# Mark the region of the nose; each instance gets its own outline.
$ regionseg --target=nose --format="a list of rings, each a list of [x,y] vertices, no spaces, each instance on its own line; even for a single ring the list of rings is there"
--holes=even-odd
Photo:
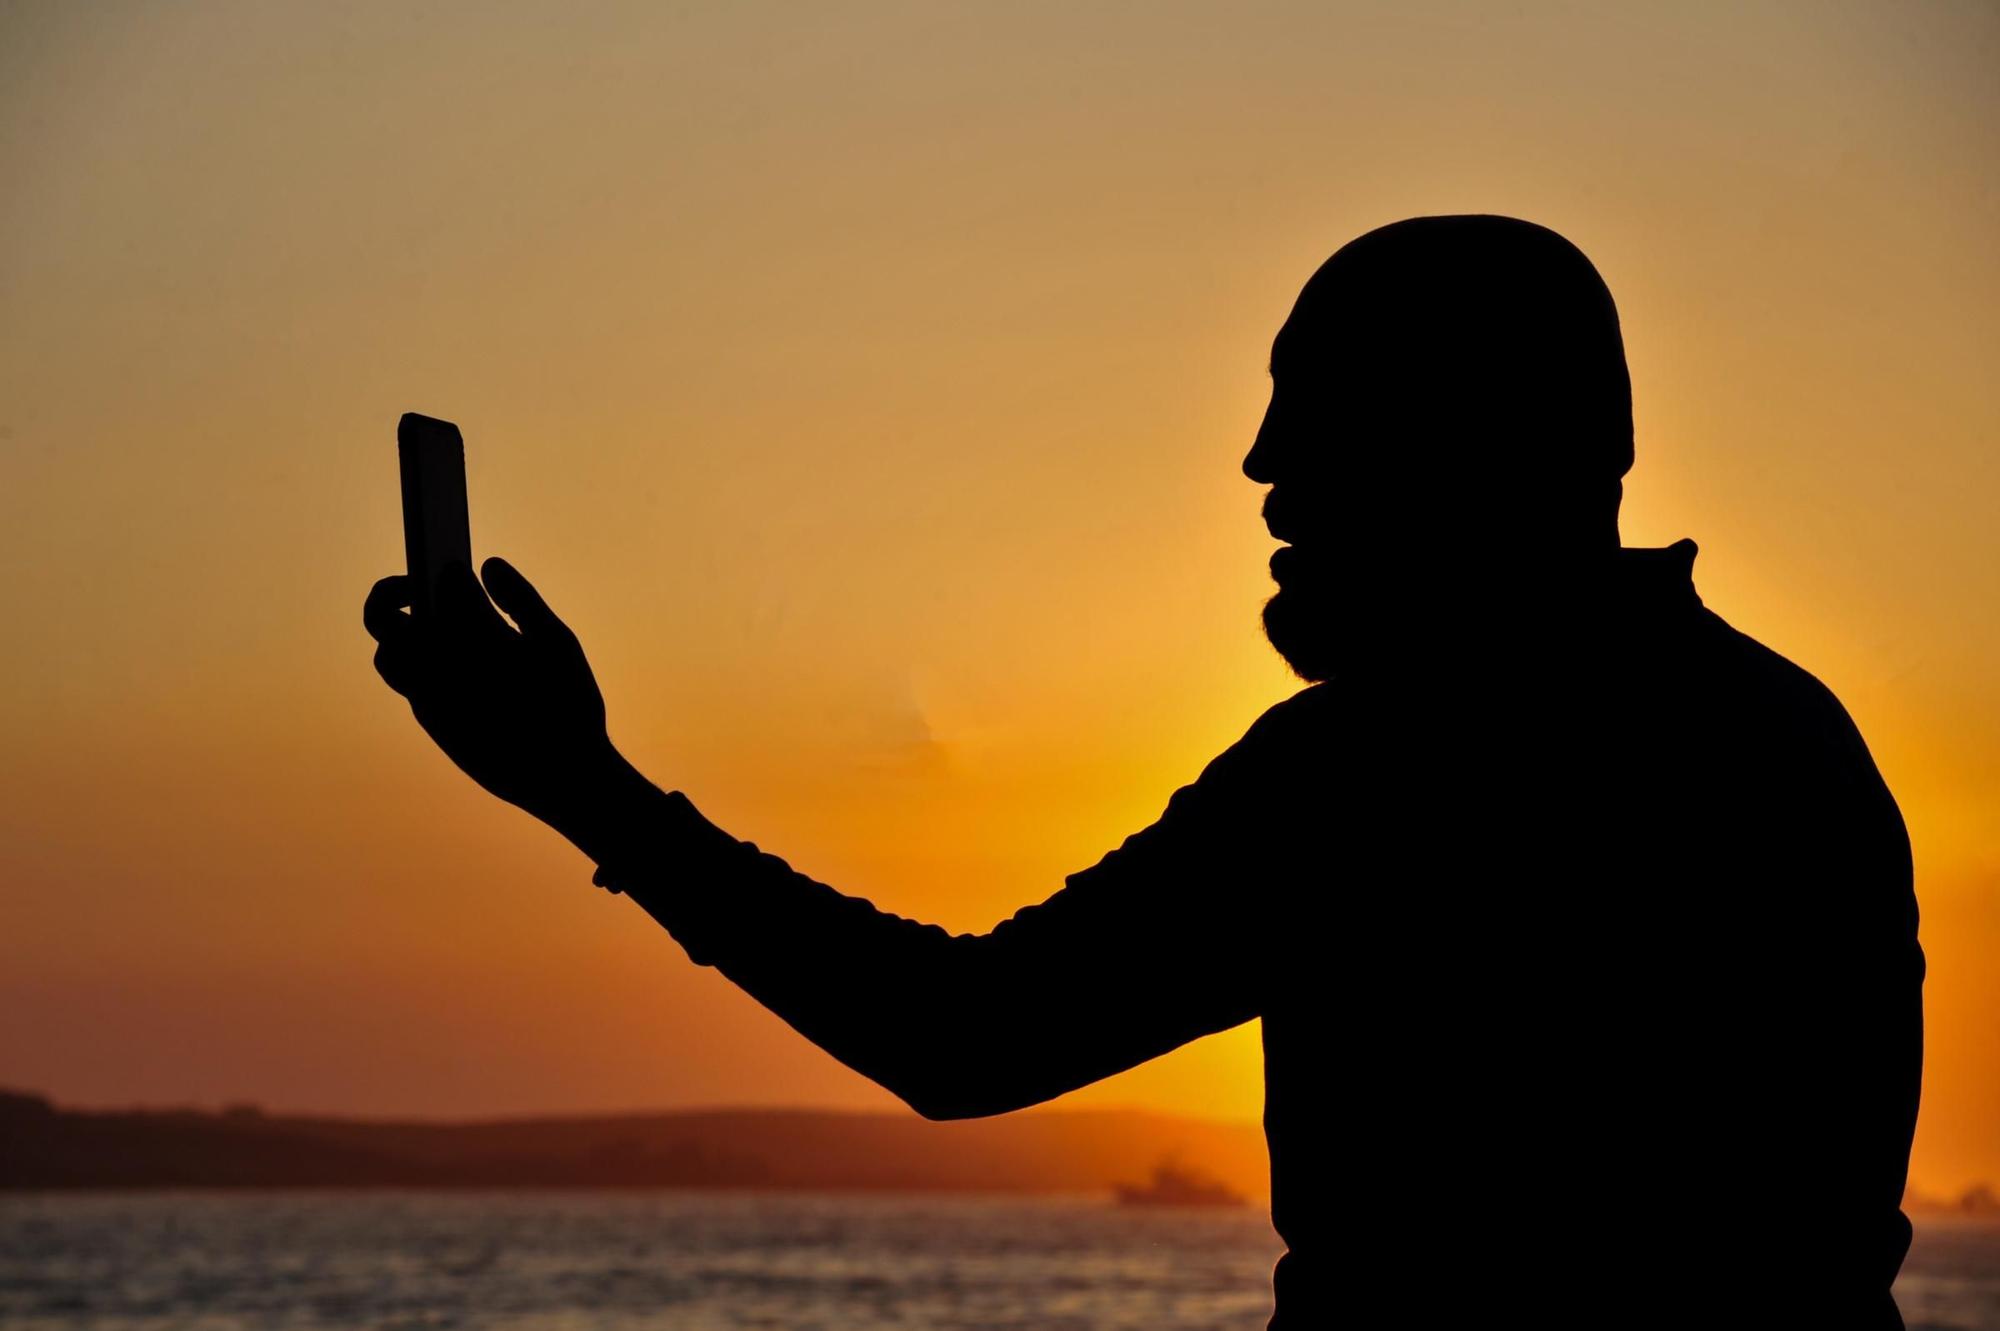
[[[1274,467],[1277,443],[1276,392],[1263,417],[1252,445],[1242,462],[1242,471],[1248,479],[1259,484],[1274,484],[1276,480]]]

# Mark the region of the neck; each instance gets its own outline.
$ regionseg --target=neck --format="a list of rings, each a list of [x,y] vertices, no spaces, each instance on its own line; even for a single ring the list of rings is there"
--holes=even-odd
[[[1549,643],[1601,622],[1604,608],[1617,602],[1621,571],[1620,547],[1494,549],[1443,570],[1424,587],[1411,587],[1357,628],[1342,674],[1376,677],[1417,677],[1461,670],[1470,662],[1510,659],[1545,649]]]

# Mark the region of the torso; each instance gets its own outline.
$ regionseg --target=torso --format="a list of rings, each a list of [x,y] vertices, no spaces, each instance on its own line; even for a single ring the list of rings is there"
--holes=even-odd
[[[1279,1327],[1459,1322],[1444,1311],[1536,1311],[1540,1326],[1695,1317],[1714,1327],[1784,1290],[1807,1298],[1841,1273],[1772,1239],[1771,1227],[1839,1221],[1848,1272],[1830,1307],[1863,1306],[1851,1326],[1896,1326],[1885,1292],[1899,1258],[1897,1200],[1915,1100],[1913,1003],[1921,972],[1900,819],[1866,759],[1845,749],[1813,683],[1698,608],[1669,623],[1568,641],[1556,656],[1440,689],[1411,681],[1399,692],[1321,686],[1294,700],[1283,759],[1274,765],[1263,879],[1272,961],[1263,1013],[1274,1220],[1290,1251],[1277,1276]],[[1819,1093],[1850,1083],[1881,1088],[1868,1118],[1813,1133]]]

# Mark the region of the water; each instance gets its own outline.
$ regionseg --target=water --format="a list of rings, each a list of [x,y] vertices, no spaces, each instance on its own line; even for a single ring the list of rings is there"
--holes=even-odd
[[[1917,1218],[1915,1238],[1894,1290],[1910,1331],[2000,1331],[2000,1219],[1936,1219],[1926,1216]]]
[[[283,1331],[287,1328],[492,1328],[496,1331],[742,1331],[873,1331],[877,1328],[1071,1331],[1261,1329],[1269,1313],[1269,1273],[1280,1247],[1261,1211],[1148,1211],[1117,1208],[1099,1200],[726,1193],[42,1193],[0,1197],[0,1324],[12,1331]],[[1897,1294],[1913,1331],[2000,1331],[2000,1223],[1946,1220],[1921,1227]]]

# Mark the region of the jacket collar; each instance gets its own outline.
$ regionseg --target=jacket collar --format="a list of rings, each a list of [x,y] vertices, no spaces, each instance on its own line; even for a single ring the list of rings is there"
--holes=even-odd
[[[1663,610],[1700,608],[1702,604],[1693,584],[1691,567],[1699,549],[1693,540],[1684,538],[1664,547],[1619,547],[1612,561],[1612,581],[1607,590],[1615,597],[1628,602],[1638,609]]]
[[[1684,538],[1664,547],[1615,547],[1595,556],[1556,565],[1506,567],[1503,554],[1474,580],[1484,587],[1440,614],[1411,621],[1405,634],[1377,639],[1374,650],[1356,653],[1335,677],[1394,690],[1443,674],[1457,676],[1475,661],[1490,672],[1567,655],[1593,640],[1647,638],[1673,630],[1703,606],[1692,582],[1692,564],[1699,547]]]

